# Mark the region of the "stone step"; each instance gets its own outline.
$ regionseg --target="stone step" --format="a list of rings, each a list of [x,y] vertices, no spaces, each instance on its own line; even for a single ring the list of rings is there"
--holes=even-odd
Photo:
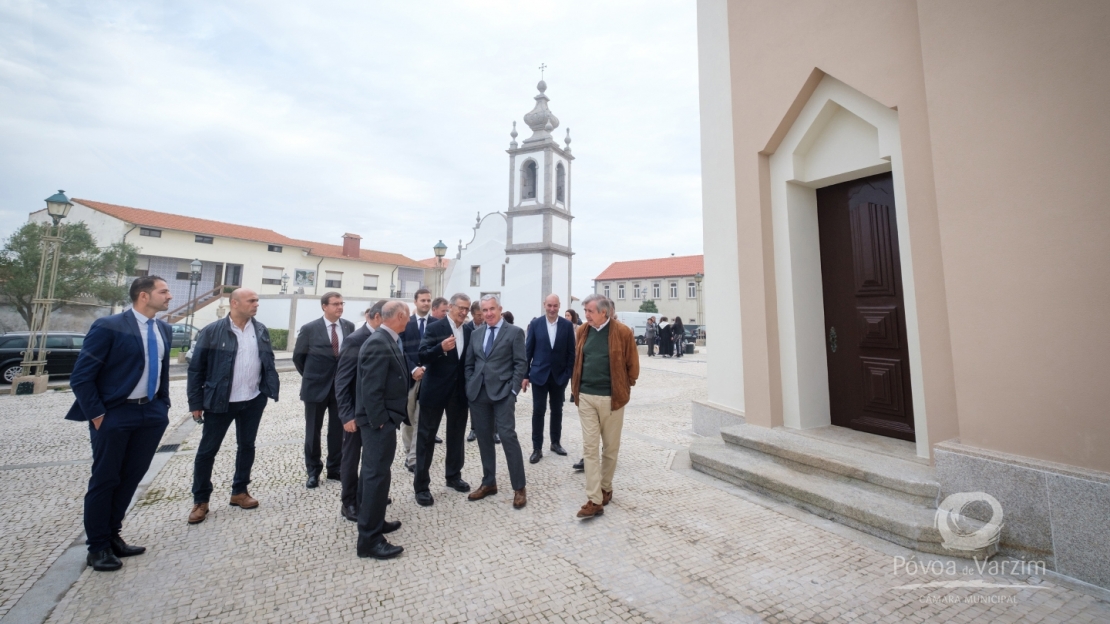
[[[965,552],[945,549],[939,532],[934,525],[935,510],[864,487],[855,479],[818,470],[800,471],[794,461],[743,446],[727,444],[721,439],[708,438],[694,441],[689,450],[694,469],[741,486],[823,517],[914,550],[948,556],[985,558],[995,553],[996,546]]]
[[[853,447],[807,436],[782,428],[770,428],[747,424],[740,424],[721,428],[721,437],[726,443],[759,451],[818,469],[919,498],[922,505],[935,508],[941,490],[933,468],[913,461],[866,451]]]

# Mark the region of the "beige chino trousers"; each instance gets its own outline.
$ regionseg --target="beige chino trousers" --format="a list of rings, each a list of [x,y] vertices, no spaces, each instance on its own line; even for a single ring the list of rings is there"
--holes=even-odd
[[[402,424],[401,428],[403,451],[405,455],[405,466],[414,466],[416,461],[416,449],[414,441],[417,435],[420,409],[418,398],[420,388],[422,380],[417,380],[409,391],[407,407],[408,415],[412,426]]]
[[[583,440],[583,455],[586,483],[586,490],[589,500],[598,505],[602,504],[602,490],[612,492],[612,482],[617,462],[623,425],[624,406],[617,410],[611,410],[611,397],[585,394],[579,394],[579,411]]]

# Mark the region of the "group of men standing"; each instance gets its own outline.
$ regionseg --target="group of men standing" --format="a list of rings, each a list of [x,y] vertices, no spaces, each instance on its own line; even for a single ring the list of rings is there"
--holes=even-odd
[[[440,425],[445,421],[445,485],[477,501],[497,493],[495,444],[502,444],[517,510],[528,504],[523,457],[515,429],[515,403],[520,392],[533,388],[533,464],[542,458],[545,411],[550,404],[550,450],[566,456],[560,443],[562,410],[568,383],[581,416],[588,500],[577,517],[599,516],[610,500],[625,405],[638,375],[638,356],[631,330],[610,318],[613,303],[598,294],[586,298],[584,306],[588,323],[577,330],[558,314],[561,303],[555,294],[544,299],[545,314],[531,321],[527,334],[507,321],[496,295],[486,295],[474,306],[465,293],[434,301],[425,288],[415,293],[415,314],[401,301],[381,301],[364,312],[366,324],[357,329],[342,317],[344,304],[340,293],[329,292],[320,299],[324,316],[301,327],[292,361],[302,376],[300,395],[304,403],[306,488],[318,487],[321,477],[340,480],[341,515],[358,523],[357,555],[382,559],[396,557],[404,550],[384,538],[402,524],[385,520],[398,432],[404,426],[405,466],[413,471],[414,500],[421,506],[433,506],[430,471]],[[94,460],[84,511],[90,565],[101,572],[120,568],[119,558],[143,553],[145,548],[127,545],[120,536],[124,513],[168,423],[169,325],[155,317],[172,299],[165,281],[155,275],[136,279],[131,286],[132,309],[94,322],[70,379],[76,401],[66,418],[89,421]],[[194,464],[192,524],[202,523],[208,516],[213,463],[229,427],[236,425],[237,452],[229,505],[249,510],[260,505],[248,492],[260,419],[268,400],[278,400],[279,383],[268,329],[256,320],[258,295],[242,287],[231,294],[229,315],[203,328],[196,341],[188,372],[187,395],[192,418],[204,427]],[[482,459],[482,481],[474,492],[462,477],[468,416]],[[328,451],[325,465],[321,454],[325,421]]]

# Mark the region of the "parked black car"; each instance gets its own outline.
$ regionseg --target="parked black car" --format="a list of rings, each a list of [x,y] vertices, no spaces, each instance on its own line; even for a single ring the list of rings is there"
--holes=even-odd
[[[190,325],[182,323],[171,324],[172,336],[171,348],[181,348],[189,345],[190,336],[195,340],[200,330]]]
[[[47,360],[46,371],[51,376],[69,376],[72,372],[85,337],[84,333],[66,332],[51,332],[46,338]],[[22,374],[21,362],[28,345],[29,332],[14,332],[0,335],[0,383],[11,384],[14,379]]]

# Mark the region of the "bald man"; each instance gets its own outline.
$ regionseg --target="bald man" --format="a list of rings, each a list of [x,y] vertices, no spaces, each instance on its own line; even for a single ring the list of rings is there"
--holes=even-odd
[[[191,524],[198,524],[207,518],[212,487],[211,477],[214,461],[228,429],[234,424],[236,429],[237,449],[234,475],[229,504],[245,510],[257,508],[260,503],[247,492],[255,455],[255,441],[262,414],[268,399],[278,400],[279,381],[267,327],[254,320],[259,304],[258,294],[248,289],[240,288],[231,293],[229,316],[206,326],[198,335],[188,370],[187,392],[190,410],[195,421],[203,426],[202,437],[195,457],[193,488],[194,505],[187,520]]]
[[[573,324],[559,314],[561,302],[557,294],[549,294],[544,301],[545,315],[532,320],[527,333],[526,350],[529,372],[522,385],[526,391],[530,384],[533,389],[533,406],[532,429],[533,452],[529,460],[532,464],[539,462],[543,455],[544,426],[546,406],[550,401],[550,450],[558,455],[568,455],[561,445],[562,415],[566,388],[573,370],[575,358],[575,340]]]

